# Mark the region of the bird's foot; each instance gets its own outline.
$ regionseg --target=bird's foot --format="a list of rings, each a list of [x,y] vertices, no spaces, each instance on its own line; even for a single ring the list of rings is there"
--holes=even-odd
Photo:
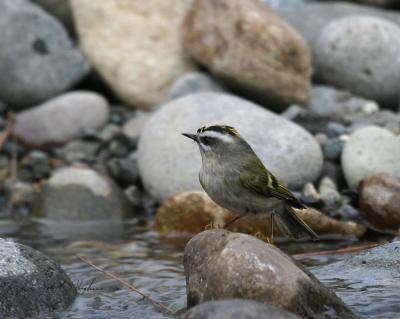
[[[215,224],[214,222],[211,222],[205,226],[204,229],[204,230],[219,229],[223,228],[223,226],[219,224]]]
[[[257,232],[254,236],[257,238],[270,244],[273,244],[273,240],[272,238],[265,235],[261,232]]]

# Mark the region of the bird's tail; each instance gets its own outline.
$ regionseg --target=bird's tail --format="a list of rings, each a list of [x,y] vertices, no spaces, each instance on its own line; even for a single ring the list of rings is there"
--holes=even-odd
[[[285,212],[283,216],[277,216],[276,220],[278,225],[281,230],[286,236],[298,239],[306,237],[311,237],[313,241],[319,240],[319,236],[298,216],[292,207],[285,205]]]

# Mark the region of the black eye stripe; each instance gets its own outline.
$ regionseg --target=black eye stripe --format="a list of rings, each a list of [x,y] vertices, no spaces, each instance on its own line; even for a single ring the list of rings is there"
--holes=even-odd
[[[209,145],[216,139],[213,137],[205,136],[201,136],[203,137],[200,137],[200,142],[205,145]]]

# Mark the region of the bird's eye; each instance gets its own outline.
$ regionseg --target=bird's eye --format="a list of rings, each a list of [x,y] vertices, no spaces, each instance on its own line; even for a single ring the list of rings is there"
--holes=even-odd
[[[211,138],[207,137],[202,137],[201,140],[202,144],[207,145],[209,145],[211,141]]]

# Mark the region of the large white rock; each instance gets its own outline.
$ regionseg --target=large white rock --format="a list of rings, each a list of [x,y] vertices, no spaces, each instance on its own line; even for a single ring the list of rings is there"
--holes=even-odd
[[[198,93],[174,100],[165,105],[152,116],[145,126],[141,134],[138,149],[138,164],[143,182],[147,190],[155,197],[159,199],[164,199],[178,192],[202,189],[198,180],[198,174],[201,164],[201,159],[197,145],[180,134],[184,132],[195,132],[199,127],[215,124],[224,124],[236,127],[244,138],[248,141],[266,165],[284,183],[293,188],[299,188],[307,182],[315,180],[319,176],[322,166],[322,155],[319,145],[309,133],[299,126],[251,102],[231,95],[215,93]]]
[[[146,109],[151,108],[165,99],[168,93],[170,85],[182,74],[193,67],[183,55],[180,42],[180,26],[187,9],[187,1],[183,0],[166,1],[162,0],[145,1],[141,0],[111,0],[103,1],[83,0],[71,0],[73,12],[80,41],[84,52],[95,68],[121,99],[129,105]]]
[[[347,89],[353,93],[378,101],[382,106],[397,107],[399,101],[400,65],[399,53],[400,49],[400,28],[393,23],[380,18],[368,16],[352,16],[335,20],[328,24],[321,33],[315,47],[315,63],[316,77],[322,82],[342,88]]]
[[[344,172],[347,182],[350,187],[356,187],[359,182],[372,175],[379,173],[387,173],[400,178],[400,137],[383,128],[372,126],[368,126],[355,131],[350,137],[343,150],[341,159]]]

